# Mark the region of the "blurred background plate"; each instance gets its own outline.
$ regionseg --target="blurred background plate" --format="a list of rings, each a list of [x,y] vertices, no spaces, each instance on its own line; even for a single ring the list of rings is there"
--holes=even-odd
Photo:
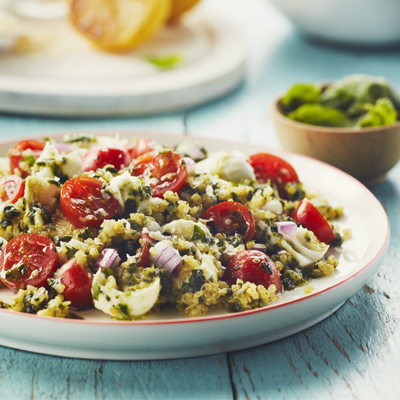
[[[121,54],[104,53],[96,49],[74,31],[66,20],[60,19],[50,21],[29,19],[19,21],[28,35],[16,50],[0,49],[0,112],[83,117],[95,116],[141,115],[185,109],[219,97],[231,91],[241,83],[244,75],[245,47],[237,28],[224,21],[210,6],[200,8],[186,17],[181,23],[164,28],[154,39],[132,52]],[[150,57],[160,59],[173,55],[182,59],[182,63],[173,69],[163,70],[148,61]]]

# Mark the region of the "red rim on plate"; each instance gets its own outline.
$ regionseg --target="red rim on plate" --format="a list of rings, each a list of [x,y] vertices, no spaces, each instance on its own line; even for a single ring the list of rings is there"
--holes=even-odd
[[[351,176],[340,170],[321,161],[289,151],[283,150],[263,149],[266,151],[283,156],[283,157],[292,155],[329,168],[335,171],[335,173],[343,175],[343,179],[350,180],[352,184],[364,193],[364,196],[374,201],[377,208],[385,218],[386,231],[379,246],[362,268],[349,275],[344,279],[326,288],[298,298],[286,301],[271,304],[266,307],[234,313],[191,318],[182,316],[181,318],[161,320],[109,321],[104,321],[82,320],[54,318],[15,312],[14,315],[23,318],[30,318],[76,324],[105,325],[155,325],[195,323],[225,319],[239,318],[259,313],[264,313],[281,307],[285,307],[295,303],[301,302],[330,291],[350,281],[370,267],[388,246],[390,231],[389,219],[383,207],[376,197],[360,182]],[[100,131],[86,130],[84,132],[100,135],[113,135],[118,134],[124,137],[127,136],[134,138],[146,135],[169,138],[176,140],[192,140],[217,143],[222,144],[241,145],[237,142],[231,142],[193,136],[188,136],[168,134],[146,131],[110,131],[104,130]],[[1,141],[0,145],[7,146],[11,146],[20,140],[31,139],[42,139],[44,135],[38,135],[34,136],[17,138],[18,140],[12,139]],[[71,131],[47,135],[46,136],[56,139],[62,138],[65,133],[71,133]],[[242,143],[247,147],[254,147],[254,152],[260,152],[260,146]],[[0,309],[0,316],[5,313],[10,314],[9,310]]]

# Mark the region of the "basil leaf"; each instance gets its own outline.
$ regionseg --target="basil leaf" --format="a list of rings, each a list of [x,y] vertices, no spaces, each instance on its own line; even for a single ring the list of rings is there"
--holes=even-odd
[[[321,95],[321,102],[324,106],[338,108],[346,112],[349,117],[356,117],[365,114],[365,109],[359,105],[366,103],[375,104],[379,98],[388,97],[392,102],[396,109],[400,109],[400,98],[385,78],[381,77],[376,77],[363,74],[348,75],[342,79],[331,84]]]
[[[93,285],[93,299],[98,300],[99,298],[100,289],[97,283],[95,282]]]
[[[304,104],[295,111],[288,114],[289,118],[296,121],[312,125],[324,126],[329,127],[351,127],[355,124],[349,119],[345,113],[337,109],[331,108],[327,108],[319,104]]]
[[[281,100],[281,105],[286,113],[295,110],[299,107],[304,104],[311,103],[319,103],[320,99],[320,95],[321,89],[313,84],[307,84],[299,83],[290,88],[286,94]]]
[[[35,163],[36,160],[34,156],[30,155],[32,156],[28,156],[23,159],[24,162],[27,162],[30,167],[32,167]]]
[[[362,107],[366,110],[368,110],[367,113],[360,118],[357,124],[358,127],[372,127],[376,126],[389,125],[393,124],[397,122],[397,112],[391,100],[388,97],[384,98],[378,99],[375,105],[369,104],[364,104]]]
[[[147,61],[160,69],[169,69],[174,68],[183,63],[183,57],[177,54],[173,54],[171,55],[156,57],[148,56],[145,58]]]
[[[206,234],[199,226],[195,224],[194,227],[194,229],[191,241],[200,240],[204,240],[206,236]]]

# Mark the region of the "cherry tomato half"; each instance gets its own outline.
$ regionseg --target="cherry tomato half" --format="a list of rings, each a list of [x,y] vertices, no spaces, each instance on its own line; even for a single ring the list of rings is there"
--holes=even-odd
[[[164,150],[162,151],[153,151],[145,154],[136,159],[132,164],[133,165],[132,174],[136,176],[140,176],[146,180],[148,180],[152,189],[152,196],[163,198],[163,195],[168,191],[177,192],[185,186],[188,178],[188,174],[185,163],[180,155],[172,150]]]
[[[83,158],[82,163],[82,171],[96,171],[97,169],[105,167],[107,165],[112,165],[118,170],[128,167],[131,161],[131,158],[127,150],[121,148],[115,147],[93,147],[87,152]]]
[[[288,198],[283,187],[286,183],[300,183],[297,173],[291,164],[281,158],[271,154],[265,153],[257,153],[249,157],[249,162],[253,168],[258,182],[267,183],[269,179],[273,185],[277,185],[281,197]]]
[[[238,278],[246,282],[251,282],[257,285],[262,285],[267,288],[272,284],[276,285],[277,293],[281,291],[282,287],[279,270],[271,259],[267,255],[260,251],[256,250],[245,250],[232,257],[227,266],[223,279],[230,285],[235,284]]]
[[[154,141],[144,137],[140,137],[136,142],[130,143],[127,147],[128,152],[130,155],[132,159],[136,159],[142,155],[152,151],[157,150],[160,146],[155,142]]]
[[[50,239],[45,236],[37,234],[23,234],[14,238],[6,245],[1,254],[0,259],[0,280],[8,287],[15,290],[24,289],[29,285],[40,287],[47,285],[47,279],[52,276],[52,272],[56,270],[57,266],[58,256],[55,250],[55,245]]]
[[[294,213],[293,219],[314,233],[318,240],[322,242],[329,243],[334,240],[336,236],[333,230],[328,222],[315,206],[311,202],[304,198],[300,203]]]
[[[61,190],[60,197],[60,201],[62,209],[66,217],[72,224],[78,228],[89,227],[98,227],[106,219],[112,218],[117,212],[119,208],[119,202],[113,197],[103,192],[102,187],[102,181],[91,177],[78,177],[66,181]]]
[[[213,227],[218,233],[226,233],[233,235],[236,233],[242,234],[242,240],[244,244],[251,240],[255,232],[255,222],[254,218],[248,209],[240,203],[234,202],[224,202],[215,205],[206,210],[201,217],[203,219],[213,219],[206,224]]]
[[[148,234],[144,233],[142,233],[140,238],[141,246],[141,251],[140,260],[136,266],[140,268],[144,268],[148,265],[149,261],[149,256],[150,244],[154,242],[154,241]]]
[[[25,165],[21,165],[21,163],[25,158],[22,153],[28,149],[32,150],[32,156],[34,157],[35,161],[40,155],[45,146],[45,141],[29,140],[23,140],[16,144],[10,151],[10,169],[12,174],[14,174],[16,169],[20,171],[23,178],[30,175],[30,171],[29,162],[26,162]]]
[[[25,183],[22,178],[16,175],[11,175],[0,180],[0,198],[2,202],[10,201],[12,203],[16,203],[19,198],[23,197],[25,188]]]
[[[60,278],[60,282],[65,286],[63,293],[64,299],[71,302],[71,306],[77,308],[82,308],[92,304],[92,295],[91,291],[92,283],[90,278],[79,264],[73,259],[71,259],[66,263],[57,271],[56,278]]]

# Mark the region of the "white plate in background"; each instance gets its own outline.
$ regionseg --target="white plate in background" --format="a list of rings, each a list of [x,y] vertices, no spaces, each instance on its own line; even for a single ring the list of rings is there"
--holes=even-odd
[[[20,21],[22,31],[28,34],[31,49],[20,52],[0,51],[0,111],[19,113],[83,117],[94,116],[142,115],[186,109],[217,98],[226,94],[238,86],[243,81],[246,55],[244,43],[238,29],[228,23],[210,6],[205,6],[191,12],[178,24],[165,27],[150,41],[130,52],[121,54],[105,53],[95,48],[83,37],[74,31],[67,20],[40,20],[28,19]],[[147,61],[145,57],[161,57],[179,55],[183,60],[181,65],[169,70],[161,70]]]

